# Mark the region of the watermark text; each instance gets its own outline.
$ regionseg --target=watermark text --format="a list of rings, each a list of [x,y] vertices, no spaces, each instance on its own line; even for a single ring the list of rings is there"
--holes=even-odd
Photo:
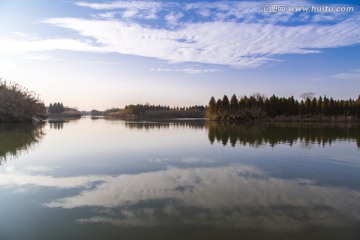
[[[354,12],[355,8],[352,6],[330,6],[326,5],[300,6],[288,6],[280,4],[263,4],[261,10],[262,12],[267,13],[296,12],[335,12],[333,13],[340,12]]]

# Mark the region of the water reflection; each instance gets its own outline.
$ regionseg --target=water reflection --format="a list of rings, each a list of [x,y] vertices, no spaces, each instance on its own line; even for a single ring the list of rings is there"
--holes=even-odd
[[[64,128],[64,124],[67,123],[71,122],[75,122],[79,121],[80,118],[63,118],[65,119],[59,118],[61,119],[49,119],[48,121],[50,129],[59,130],[63,129]]]
[[[63,129],[64,125],[64,122],[49,122],[50,129],[60,130]]]
[[[37,186],[63,188],[82,188],[78,194],[50,201],[44,204],[50,208],[74,209],[87,207],[91,209],[92,216],[76,219],[77,223],[105,223],[124,226],[158,226],[179,225],[209,226],[221,228],[259,229],[269,231],[281,231],[285,232],[300,231],[310,226],[327,227],[339,227],[352,225],[360,221],[360,191],[337,187],[321,186],[308,179],[284,179],[270,176],[265,172],[253,166],[240,164],[215,168],[195,168],[191,169],[171,168],[161,171],[129,175],[125,174],[115,176],[99,175],[58,178],[47,176],[33,176],[23,173],[3,174],[0,180],[0,186],[11,184],[21,186],[32,184]]]
[[[40,141],[45,134],[43,130],[44,125],[38,125],[31,123],[8,123],[4,124],[0,124],[0,165],[7,161],[10,156],[13,157],[17,156],[21,152],[26,150],[32,146]]]
[[[125,126],[130,129],[147,130],[163,129],[173,127],[180,128],[178,127],[184,128],[199,129],[203,129],[205,126],[205,122],[201,120],[174,120],[170,121],[131,121],[125,122]]]
[[[243,235],[247,239],[358,239],[360,226],[360,166],[358,160],[359,150],[352,146],[355,139],[359,145],[359,131],[357,126],[344,125],[246,124],[230,124],[200,121],[140,122],[105,120],[93,121],[89,118],[75,123],[66,123],[61,131],[50,131],[41,148],[36,148],[37,154],[27,161],[13,161],[0,169],[0,204],[7,207],[0,208],[0,214],[10,220],[0,222],[0,238],[9,239],[20,229],[34,239],[47,239],[51,235],[58,235],[58,239],[74,239],[68,236],[81,236],[76,239],[237,239]],[[265,144],[273,146],[260,148],[246,147],[233,147],[242,144],[258,147]],[[310,149],[298,147],[307,144],[316,144]],[[37,217],[37,221],[27,221]]]
[[[247,145],[258,147],[264,145],[269,145],[273,147],[278,144],[288,144],[291,146],[299,141],[304,146],[316,144],[321,145],[331,145],[335,140],[356,141],[358,147],[360,148],[360,129],[359,125],[354,125],[338,124],[334,125],[328,124],[233,124],[229,123],[207,122],[206,126],[208,130],[208,139],[212,145],[215,141],[220,142],[224,145],[230,144],[234,148],[236,144]]]
[[[178,127],[196,129],[202,129],[206,128],[208,132],[208,138],[211,144],[218,142],[226,146],[228,144],[235,148],[236,144],[258,147],[265,145],[269,145],[273,147],[278,144],[287,144],[291,146],[299,141],[304,147],[315,144],[323,145],[331,145],[335,140],[352,141],[356,142],[358,148],[360,148],[360,124],[344,124],[340,123],[336,124],[302,123],[234,123],[194,120],[192,121],[180,120],[177,121],[158,121],[154,122],[146,121],[139,122],[135,121],[130,121],[125,123],[126,128],[141,130],[153,130],[168,129],[172,127]]]

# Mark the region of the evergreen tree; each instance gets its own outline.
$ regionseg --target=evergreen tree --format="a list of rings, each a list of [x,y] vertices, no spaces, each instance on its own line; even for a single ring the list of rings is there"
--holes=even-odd
[[[230,109],[232,113],[237,112],[238,110],[238,100],[235,94],[233,94],[232,98],[231,96],[230,105]]]
[[[319,114],[323,114],[323,110],[322,107],[323,101],[321,96],[320,96],[317,102],[317,113]]]
[[[63,103],[59,103],[59,102],[52,104],[51,102],[48,108],[48,112],[54,114],[59,114],[64,112],[65,110],[65,109],[63,105]]]
[[[305,112],[306,114],[310,114],[311,112],[311,102],[310,98],[306,98],[305,103]]]
[[[216,101],[214,97],[211,97],[210,101],[209,102],[209,111],[210,115],[212,115],[216,113]]]
[[[310,110],[311,114],[318,114],[317,107],[317,99],[315,96],[311,101],[311,112]]]
[[[239,104],[238,108],[242,109],[242,110],[248,107],[247,106],[248,99],[246,95],[239,100]]]
[[[301,115],[307,114],[306,113],[306,109],[305,104],[303,100],[301,100],[300,105],[300,112],[299,110],[300,114]]]
[[[221,99],[218,99],[216,103],[216,113],[219,114],[221,113],[222,107],[222,103]]]
[[[323,114],[328,115],[329,113],[329,99],[325,96],[324,95],[323,105],[322,103]]]
[[[222,110],[225,114],[226,113],[229,111],[230,107],[230,103],[228,97],[225,95],[224,94],[222,101],[222,106],[221,104],[222,108]]]

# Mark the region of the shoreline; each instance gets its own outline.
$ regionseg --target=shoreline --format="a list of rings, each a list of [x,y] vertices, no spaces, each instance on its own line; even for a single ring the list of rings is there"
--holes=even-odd
[[[204,118],[194,117],[180,117],[158,116],[156,117],[140,116],[133,114],[111,114],[113,115],[101,116],[90,116],[95,119],[102,118],[106,119],[133,120],[185,120],[194,120],[214,122],[246,123],[310,123],[360,123],[360,118],[349,116],[289,116],[267,117],[254,119],[248,118],[239,119],[231,118],[210,118],[202,117]],[[70,120],[75,119],[79,119],[83,117],[79,111],[75,113],[47,114],[40,117],[34,117],[30,120],[25,122],[57,122]],[[13,123],[22,122],[24,121],[4,121],[0,123]]]
[[[360,118],[358,118],[351,116],[328,116],[321,115],[317,116],[286,116],[268,117],[260,118],[248,119],[250,118],[242,119],[234,119],[230,118],[222,119],[216,119],[208,118],[209,121],[228,122],[265,122],[263,123],[272,122],[282,122],[297,123],[295,122],[301,123],[305,123],[309,122],[320,123],[324,122],[325,123],[339,122],[360,123]]]
[[[289,123],[338,123],[336,122],[343,123],[360,123],[360,119],[355,117],[349,116],[289,116],[280,116],[272,118],[268,117],[256,119],[230,119],[232,118],[222,119],[203,118],[175,117],[150,117],[138,116],[131,114],[133,115],[126,115],[118,116],[120,115],[114,116],[115,115],[109,116],[105,116],[105,118],[110,119],[135,120],[199,120],[219,122],[247,123],[254,122],[265,123],[280,122]]]

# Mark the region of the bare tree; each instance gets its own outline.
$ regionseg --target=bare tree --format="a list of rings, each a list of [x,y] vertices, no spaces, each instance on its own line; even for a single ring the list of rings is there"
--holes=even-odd
[[[308,99],[312,100],[314,98],[315,92],[304,92],[306,93],[302,93],[300,96],[301,98],[305,100]]]

